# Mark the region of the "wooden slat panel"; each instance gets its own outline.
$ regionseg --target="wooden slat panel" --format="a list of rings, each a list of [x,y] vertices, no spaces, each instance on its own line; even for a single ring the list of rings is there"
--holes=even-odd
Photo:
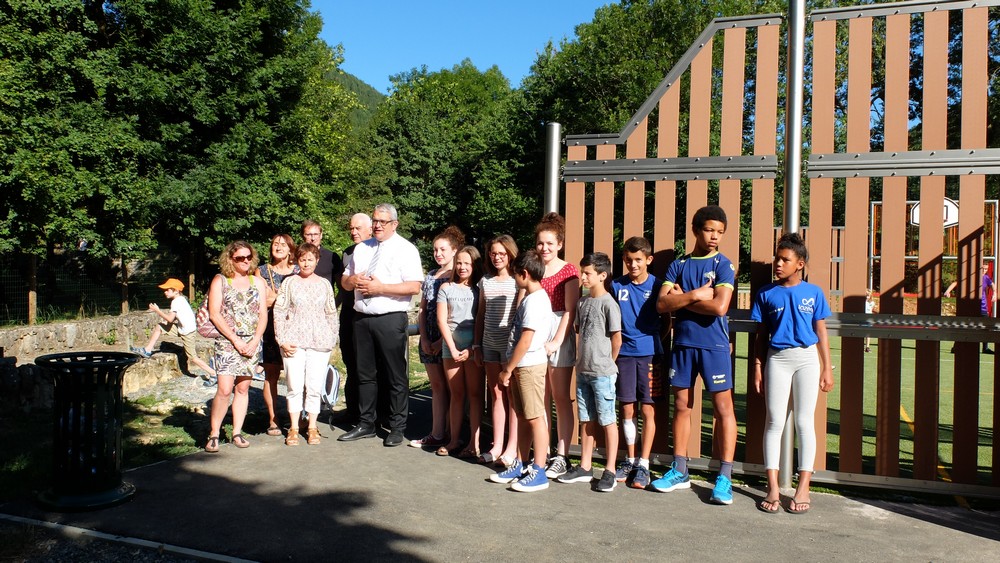
[[[690,115],[688,156],[708,156],[710,148],[712,77],[712,41],[708,41],[704,47],[694,59],[691,65]],[[686,204],[685,230],[688,234],[686,248],[689,253],[693,248],[693,239],[690,235],[690,222],[696,210],[707,205],[708,183],[703,180],[687,181],[686,187],[687,205]],[[692,386],[693,406],[691,413],[691,432],[688,445],[688,455],[692,458],[701,457],[701,439],[703,384],[699,382]]]
[[[723,83],[721,121],[720,156],[738,156],[742,154],[742,130],[744,111],[745,76],[746,60],[746,28],[730,28],[724,32]],[[719,185],[719,205],[725,210],[729,223],[726,235],[720,245],[720,251],[733,262],[738,272],[741,266],[739,260],[741,182],[737,180],[720,180]],[[737,300],[735,294],[730,306],[735,309]]]
[[[625,198],[623,229],[623,241],[633,236],[644,236],[644,220],[645,182],[640,181],[625,182],[624,194]],[[646,158],[647,142],[647,130],[648,118],[644,118],[628,138],[626,146],[626,158],[641,159]]]
[[[565,188],[565,199],[566,239],[564,247],[565,260],[574,264],[578,264],[584,253],[584,226],[587,222],[584,217],[585,211],[585,184],[581,182],[567,182]],[[587,146],[570,146],[567,150],[567,160],[586,160]]]
[[[814,23],[812,120],[813,126],[811,142],[814,153],[832,153],[834,144],[834,107],[836,51],[835,36],[837,23],[832,21]],[[826,295],[830,296],[831,245],[832,239],[833,179],[812,179],[809,184],[809,232],[806,242],[812,259],[807,269],[809,281],[820,286]],[[815,468],[821,470],[826,468],[827,394],[821,392],[817,404],[815,421],[817,432],[817,452]],[[835,392],[841,393],[841,403],[843,399],[842,388],[838,387]]]
[[[754,111],[754,155],[774,155],[776,151],[779,28],[776,26],[757,28],[756,103]],[[774,181],[769,179],[752,180],[751,193],[752,204],[750,277],[752,294],[772,279],[774,211]],[[752,385],[753,363],[748,361],[747,380],[746,461],[753,463],[763,463],[763,440],[766,412],[763,394],[755,392]],[[750,335],[752,348],[754,335]]]
[[[947,122],[948,11],[925,13],[923,113],[922,118],[922,150],[946,149]],[[921,368],[916,373],[914,425],[914,478],[935,480],[938,461],[938,422],[940,369],[939,364],[940,343],[917,341],[914,363]],[[917,314],[940,315],[942,234],[943,222],[941,213],[922,213],[919,228]],[[921,179],[920,204],[923,209],[942,209],[945,184],[944,177],[926,177]]]
[[[963,10],[962,87],[962,116],[961,147],[967,149],[977,149],[986,147],[987,91],[988,8],[975,8]],[[955,361],[953,431],[953,462],[952,481],[962,483],[975,483],[978,460],[980,369],[978,343],[969,343],[956,350]],[[958,314],[972,316],[979,314],[980,302],[978,297],[981,275],[978,271],[983,255],[985,175],[960,177],[958,244],[958,270],[960,278],[975,280],[975,284],[959,284]]]
[[[881,241],[881,264],[879,313],[903,314],[903,288],[905,272],[906,178],[884,178],[883,193]],[[876,455],[876,473],[885,476],[899,476],[899,467],[901,356],[901,341],[894,339],[879,339],[878,344],[877,377]],[[908,128],[910,16],[904,14],[887,17],[885,120],[885,151],[906,151],[908,147]]]
[[[847,148],[849,152],[870,152],[871,75],[872,71],[872,20],[867,17],[849,21]],[[844,312],[864,312],[865,293],[867,285],[867,250],[869,178],[848,178],[846,186],[843,298]],[[851,397],[850,401],[841,401],[841,471],[862,472],[862,458],[864,371],[863,338],[845,338],[841,340],[841,377],[842,397]]]
[[[662,278],[674,256],[676,217],[676,181],[656,181],[655,186],[654,225],[654,261],[650,270]],[[676,157],[678,153],[679,137],[679,113],[680,89],[678,81],[665,92],[659,103],[656,153],[658,157],[665,158]],[[672,404],[666,399],[655,411],[657,430],[654,440],[653,451],[660,452],[673,451]],[[662,393],[669,398],[669,385],[666,370],[661,372]],[[664,323],[669,323],[669,315],[663,315]]]
[[[708,41],[705,46],[694,59],[691,64],[690,111],[688,157],[709,156],[710,144],[712,84],[712,41]],[[703,180],[687,181],[686,188],[687,206],[686,204],[685,232],[690,234],[690,222],[695,211],[708,204],[708,182]],[[693,250],[693,239],[687,236],[686,252]]]
[[[613,182],[595,182],[594,213],[594,242],[593,251],[606,253],[609,257],[614,255],[614,225],[615,191]],[[616,159],[616,144],[597,145],[596,156],[597,161],[612,160]]]

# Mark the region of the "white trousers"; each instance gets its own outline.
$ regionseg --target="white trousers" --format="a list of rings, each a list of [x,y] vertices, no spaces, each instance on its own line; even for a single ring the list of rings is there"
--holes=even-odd
[[[764,375],[765,396],[767,411],[764,441],[764,456],[765,470],[779,470],[781,442],[790,396],[794,413],[794,423],[799,442],[799,471],[813,471],[816,454],[816,434],[814,424],[814,417],[819,391],[820,363],[816,345],[805,348],[791,348],[783,350],[769,349],[766,361]]]
[[[288,412],[300,412],[304,409],[307,413],[316,414],[320,413],[320,393],[326,382],[327,368],[331,351],[298,348],[292,357],[283,357],[283,365],[286,376]]]

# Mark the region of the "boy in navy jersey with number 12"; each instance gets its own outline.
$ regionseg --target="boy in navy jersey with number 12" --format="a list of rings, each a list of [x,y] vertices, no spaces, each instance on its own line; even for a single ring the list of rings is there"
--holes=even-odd
[[[695,245],[691,253],[674,261],[669,267],[657,303],[659,313],[674,312],[674,335],[669,376],[674,393],[676,411],[673,421],[674,461],[669,471],[651,484],[655,491],[666,492],[689,487],[687,447],[691,430],[692,389],[696,375],[701,374],[707,390],[711,393],[721,458],[720,472],[715,484],[711,499],[714,504],[732,504],[732,489],[731,478],[737,433],[732,394],[733,378],[730,360],[730,343],[727,316],[730,301],[735,285],[735,266],[717,250],[727,226],[726,213],[719,206],[706,206],[696,212],[692,220],[692,229]]]

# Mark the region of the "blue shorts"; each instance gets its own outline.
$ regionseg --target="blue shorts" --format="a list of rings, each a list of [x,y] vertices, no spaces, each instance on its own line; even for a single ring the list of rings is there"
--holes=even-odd
[[[616,396],[615,385],[616,375],[604,376],[597,376],[577,375],[577,398],[579,419],[582,424],[596,418],[600,426],[607,426],[616,423],[615,400]]]
[[[707,390],[713,393],[733,389],[733,381],[731,359],[728,351],[675,346],[672,353],[672,364],[669,371],[670,385],[675,387],[686,388],[692,388],[696,374],[701,374]]]
[[[646,404],[652,404],[662,396],[661,381],[662,365],[660,356],[619,356],[616,361],[619,373],[616,385],[618,400],[623,403],[631,403],[640,402]]]
[[[452,332],[452,337],[456,348],[461,352],[461,351],[471,347],[474,337],[474,333],[472,329],[459,329]],[[452,359],[451,352],[445,341],[442,341],[442,346],[441,357],[445,359]]]

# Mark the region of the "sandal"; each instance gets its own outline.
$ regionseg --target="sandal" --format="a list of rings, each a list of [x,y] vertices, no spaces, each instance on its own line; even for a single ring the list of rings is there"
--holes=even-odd
[[[499,467],[509,468],[514,464],[515,460],[501,455],[496,460],[494,463],[494,466]]]
[[[210,436],[204,448],[206,452],[213,453],[217,453],[219,450],[219,436]]]
[[[289,430],[287,435],[285,439],[285,444],[288,446],[299,446],[299,435],[296,429],[293,427],[289,429]]]
[[[321,442],[319,433],[318,428],[312,427],[307,429],[307,445],[317,445]]]
[[[766,498],[761,500],[757,504],[757,508],[761,511],[770,514],[776,514],[781,507],[780,499],[771,500]]]
[[[804,514],[810,510],[810,501],[797,501],[793,499],[786,510],[788,513],[793,514],[799,515]]]
[[[266,430],[266,434],[269,436],[279,436],[282,434],[281,430],[278,426],[274,425],[272,425]]]
[[[471,459],[478,458],[479,453],[472,448],[465,448],[458,454],[458,458],[463,459]]]
[[[497,460],[491,452],[487,451],[479,456],[477,460],[478,464],[490,464]]]
[[[250,447],[250,443],[241,433],[237,433],[232,436],[231,442],[237,447],[242,449]]]

